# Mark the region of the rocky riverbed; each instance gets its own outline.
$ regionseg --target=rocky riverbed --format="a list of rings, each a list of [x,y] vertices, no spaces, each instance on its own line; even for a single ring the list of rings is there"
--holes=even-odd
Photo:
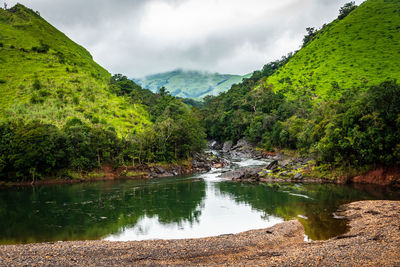
[[[240,139],[234,146],[230,140],[221,145],[215,142],[210,142],[210,147],[216,149],[220,149],[224,157],[228,159],[242,158],[261,159],[265,160],[265,165],[263,166],[247,168],[241,168],[227,172],[221,175],[221,178],[230,179],[234,181],[260,182],[332,182],[332,180],[326,179],[327,180],[313,178],[306,175],[305,174],[312,164],[312,158],[288,156],[283,153],[268,153],[262,150],[258,149],[249,142],[244,139]]]
[[[267,229],[253,230],[237,234],[195,239],[138,241],[124,242],[96,241],[82,241],[0,246],[0,266],[22,265],[79,266],[93,265],[100,266],[133,265],[178,265],[182,266],[193,265],[252,265],[275,266],[308,266],[312,265],[329,266],[400,266],[400,201],[361,201],[345,205],[337,215],[343,216],[349,220],[350,232],[325,241],[304,242],[304,230],[301,224],[295,220],[284,222]]]
[[[274,153],[268,153],[262,150],[258,149],[251,143],[244,139],[240,139],[235,145],[230,141],[220,144],[214,141],[209,142],[210,149],[217,149],[221,151],[224,157],[229,159],[236,158],[242,158],[263,159],[267,162],[264,166],[260,166],[256,168],[243,168],[225,173],[220,177],[235,181],[248,182],[267,182],[271,183],[278,182],[290,182],[337,183],[358,183],[375,184],[383,186],[400,187],[400,170],[399,166],[378,166],[366,172],[361,172],[356,175],[352,175],[349,173],[344,173],[338,176],[333,175],[328,172],[325,176],[312,174],[313,167],[315,167],[315,159],[310,156],[290,156],[280,152]]]

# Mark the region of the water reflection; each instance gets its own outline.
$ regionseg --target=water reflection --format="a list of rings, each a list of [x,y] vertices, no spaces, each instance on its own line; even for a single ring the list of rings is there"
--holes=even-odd
[[[220,193],[215,187],[216,183],[207,183],[207,191],[206,196],[203,200],[201,206],[201,214],[200,219],[197,223],[191,224],[187,222],[178,223],[160,224],[157,217],[150,218],[146,216],[138,221],[133,227],[129,227],[117,234],[107,237],[106,240],[121,241],[151,239],[166,239],[189,238],[194,238],[212,236],[229,233],[237,233],[252,229],[263,228],[271,226],[283,221],[283,219],[273,216],[263,217],[261,212],[254,210],[248,203],[236,203],[229,197]]]
[[[99,239],[114,233],[119,233],[125,229],[135,225],[143,217],[156,217],[160,224],[183,223],[192,224],[199,221],[201,213],[201,203],[205,195],[206,186],[204,180],[186,179],[169,180],[159,181],[134,181],[106,182],[87,184],[48,186],[33,188],[4,189],[0,191],[0,243],[4,244],[67,240]]]
[[[222,193],[233,197],[237,203],[248,203],[255,209],[264,212],[266,217],[273,215],[288,220],[296,218],[303,224],[307,236],[313,240],[328,239],[343,233],[347,230],[347,222],[344,220],[335,219],[332,214],[337,210],[340,205],[354,201],[372,199],[399,199],[400,195],[398,191],[385,188],[358,185],[357,188],[351,186],[327,184],[283,184],[279,185],[263,184],[244,184],[228,182],[221,182],[216,185]]]
[[[374,186],[370,187],[310,184],[300,185],[292,184],[278,185],[233,183],[217,177],[221,170],[197,176],[145,181],[122,181],[67,185],[0,189],[0,243],[4,244],[67,240],[105,239],[110,240],[133,240],[167,238],[188,238],[218,235],[268,227],[285,220],[296,218],[304,225],[306,233],[313,240],[330,238],[346,231],[346,221],[333,219],[332,214],[341,204],[364,199],[400,199],[400,192]]]

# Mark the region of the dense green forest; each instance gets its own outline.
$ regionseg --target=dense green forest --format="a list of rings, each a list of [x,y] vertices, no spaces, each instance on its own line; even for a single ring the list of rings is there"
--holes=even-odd
[[[85,50],[49,24],[38,13],[18,4],[9,10],[0,9],[0,180],[33,180],[48,176],[70,176],[69,170],[88,171],[106,164],[114,166],[140,164],[150,162],[170,162],[189,158],[193,152],[201,150],[205,143],[204,130],[197,117],[197,112],[183,102],[171,96],[164,88],[156,94],[142,88],[121,74],[112,76],[93,61],[91,55]]]
[[[400,84],[396,81],[400,76],[399,68],[396,64],[400,58],[400,35],[398,29],[400,22],[400,1],[369,0],[357,8],[352,2],[345,5],[336,20],[317,31],[309,27],[301,50],[266,65],[240,84],[234,85],[229,91],[218,96],[205,98],[206,104],[203,114],[208,136],[221,141],[230,140],[235,141],[244,137],[268,150],[284,148],[296,149],[308,155],[313,154],[317,159],[317,163],[337,167],[354,167],[398,164],[400,160]]]

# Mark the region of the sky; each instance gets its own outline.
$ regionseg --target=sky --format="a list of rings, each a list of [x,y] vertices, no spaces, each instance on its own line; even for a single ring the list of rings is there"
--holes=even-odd
[[[351,0],[112,0],[0,0],[0,4],[6,2],[9,8],[18,2],[36,11],[40,11],[41,16],[73,40],[87,49],[93,55],[93,59],[113,74],[121,73],[131,78],[140,78],[146,75],[180,69],[195,70],[243,75],[262,68],[264,64],[280,58],[288,53],[299,49],[307,27],[320,28],[324,23],[328,23],[337,17],[340,7]],[[364,0],[355,0],[356,4],[360,4]]]

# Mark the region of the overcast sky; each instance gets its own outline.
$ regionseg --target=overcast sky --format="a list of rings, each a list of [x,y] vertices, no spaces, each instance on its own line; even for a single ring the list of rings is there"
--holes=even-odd
[[[337,17],[339,8],[351,0],[112,0],[6,0],[9,7],[19,2],[40,13],[44,18],[76,42],[85,47],[93,56],[96,61],[112,73],[121,73],[133,78],[180,68],[186,69],[235,74],[246,74],[260,68],[265,64],[299,48],[307,26],[319,27]],[[360,4],[364,0],[356,0],[356,4]]]

